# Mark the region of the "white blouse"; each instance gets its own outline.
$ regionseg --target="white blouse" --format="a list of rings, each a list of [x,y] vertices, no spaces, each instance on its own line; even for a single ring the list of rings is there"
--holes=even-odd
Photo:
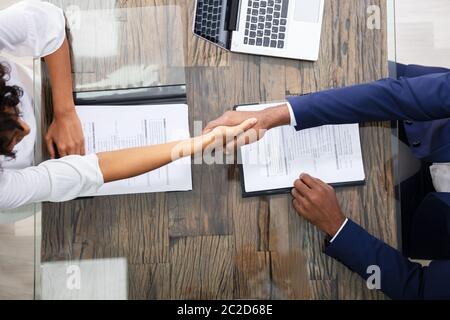
[[[62,10],[51,4],[34,0],[27,0],[19,3],[0,11],[0,62],[10,66],[11,72],[7,85],[17,85],[23,89],[24,93],[19,106],[24,120],[30,127],[30,134],[26,137],[15,147],[16,159],[10,160],[0,157],[0,210],[11,209],[30,203],[46,201],[58,202],[70,200],[82,196],[88,196],[94,194],[103,183],[103,177],[95,154],[84,156],[70,156],[55,160],[46,161],[37,166],[32,166],[34,157],[34,149],[36,138],[36,121],[34,114],[32,97],[23,84],[31,79],[19,79],[19,66],[5,56],[10,54],[14,56],[39,58],[47,56],[60,48],[65,38],[65,20]]]

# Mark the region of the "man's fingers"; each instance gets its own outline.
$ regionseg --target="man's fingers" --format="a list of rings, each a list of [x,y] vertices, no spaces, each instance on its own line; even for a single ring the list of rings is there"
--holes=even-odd
[[[292,202],[292,204],[294,208],[300,215],[304,216],[305,212],[305,209],[301,201],[302,200],[294,199]]]
[[[334,188],[320,179],[316,178],[314,178],[318,184],[319,185],[326,189],[332,189]]]
[[[294,186],[298,193],[303,197],[307,197],[310,191],[312,190],[301,180],[299,179],[294,182]]]
[[[55,159],[56,155],[55,149],[54,147],[53,140],[51,139],[46,139],[46,143],[48,152],[51,159]]]
[[[320,186],[318,182],[314,178],[307,174],[303,173],[300,176],[300,180],[304,182],[308,187],[312,189],[316,188]]]
[[[308,178],[312,179],[311,183],[314,184],[315,182],[315,185],[311,188],[322,188],[326,190],[333,190],[333,187],[326,183],[320,179],[306,175],[308,177],[304,179],[308,179]]]
[[[302,200],[302,197],[300,193],[294,188],[291,191],[291,195],[292,195],[294,199],[301,200]]]

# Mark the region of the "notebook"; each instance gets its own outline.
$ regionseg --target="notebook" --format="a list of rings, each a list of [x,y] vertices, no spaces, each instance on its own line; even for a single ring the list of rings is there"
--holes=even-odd
[[[291,126],[278,127],[268,131],[260,141],[240,148],[238,162],[239,160],[240,173],[243,197],[247,197],[288,193],[292,189],[294,181],[298,178],[301,173],[307,173],[334,186],[360,185],[365,183],[365,176],[361,146],[359,128],[359,124],[347,124],[343,125],[332,125],[298,131]],[[237,106],[235,109],[239,111],[255,111],[278,105],[279,103],[268,104]]]

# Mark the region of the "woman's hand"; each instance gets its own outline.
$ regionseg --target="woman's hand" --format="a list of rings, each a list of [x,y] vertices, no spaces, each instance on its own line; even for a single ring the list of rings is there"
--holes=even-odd
[[[208,149],[223,149],[223,147],[227,147],[226,148],[225,152],[230,153],[234,145],[239,144],[239,145],[251,143],[257,141],[260,137],[260,128],[257,127],[259,120],[253,116],[242,121],[238,124],[233,126],[227,126],[221,125],[217,126],[210,130],[206,131],[203,136],[204,141],[206,141]],[[238,141],[242,141],[241,143]]]
[[[249,119],[238,125],[233,127],[218,127],[206,134],[193,138],[181,141],[177,141],[151,146],[125,149],[109,152],[102,152],[97,154],[99,159],[99,165],[103,175],[104,182],[109,182],[137,176],[142,174],[159,168],[181,158],[196,155],[208,149],[220,151],[228,140],[232,140],[250,130],[256,125],[256,119]]]
[[[73,110],[62,114],[56,115],[55,116],[49,128],[45,138],[46,143],[49,154],[53,160],[56,156],[55,145],[59,156],[76,155],[84,155],[85,153],[84,137],[80,121],[74,107]]]
[[[69,47],[67,39],[66,38],[61,47],[53,53],[45,57],[46,64],[47,64],[51,82],[54,111],[54,119],[50,126],[45,139],[49,154],[52,159],[56,157],[55,145],[59,156],[64,156],[77,154],[80,155],[85,155],[84,139],[80,121],[76,113],[72,94],[73,88]]]
[[[254,129],[259,120],[255,118],[250,118],[234,126],[218,126],[200,136],[191,139],[178,142],[172,148],[171,162],[183,157],[197,155],[205,152],[212,153],[213,151],[218,152],[223,152],[226,145],[240,139],[244,136],[249,135],[251,131],[255,131]]]

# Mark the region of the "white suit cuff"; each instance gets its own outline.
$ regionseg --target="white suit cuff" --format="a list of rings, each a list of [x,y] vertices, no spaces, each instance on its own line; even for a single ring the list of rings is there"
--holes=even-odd
[[[290,103],[288,102],[285,103],[287,104],[290,115],[290,125],[295,127],[296,125],[297,127],[297,123],[294,112],[293,113],[293,109]]]
[[[348,218],[346,219],[345,220],[337,232],[334,236],[330,241],[331,244],[337,237],[342,230],[344,228],[348,221]]]

